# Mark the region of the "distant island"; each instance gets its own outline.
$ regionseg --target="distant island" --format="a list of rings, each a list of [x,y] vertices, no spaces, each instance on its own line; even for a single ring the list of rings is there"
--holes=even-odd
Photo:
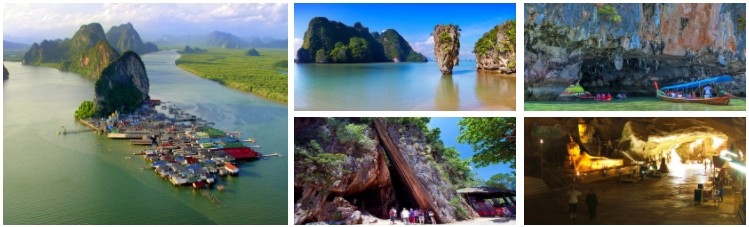
[[[139,33],[136,31],[131,23],[128,23],[117,26],[113,26],[106,34],[107,41],[119,52],[122,53],[126,51],[133,51],[141,55],[157,51],[159,50],[157,46],[153,43],[144,43],[141,39]]]
[[[209,34],[203,35],[181,35],[183,36],[167,35],[163,36],[155,43],[160,46],[176,47],[187,46],[199,46],[209,48],[242,49],[251,48],[277,48],[286,49],[289,41],[286,39],[261,38],[255,37],[240,37],[228,32],[218,31],[214,31]]]
[[[113,27],[107,34],[99,23],[92,23],[81,27],[71,38],[52,40],[45,40],[40,43],[34,43],[24,55],[22,62],[25,65],[36,65],[52,67],[64,71],[76,72],[94,79],[98,79],[102,70],[119,57],[119,50],[129,50],[147,52],[157,50],[156,46],[152,44],[143,44],[138,34],[134,29],[130,23]],[[110,43],[117,43],[116,47]]]
[[[352,28],[340,22],[332,21],[324,17],[315,17],[309,23],[308,29],[305,33],[302,47],[296,52],[296,63],[360,63],[383,62],[426,62],[427,58],[423,55],[414,51],[408,43],[398,32],[393,29],[388,29],[381,34],[377,32],[369,32],[369,29],[357,21]]]

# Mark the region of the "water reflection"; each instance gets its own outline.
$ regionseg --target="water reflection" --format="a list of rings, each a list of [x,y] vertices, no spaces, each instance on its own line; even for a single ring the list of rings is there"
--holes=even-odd
[[[459,91],[458,85],[454,83],[452,75],[443,75],[437,88],[435,104],[437,110],[458,110],[460,105],[460,100],[458,95]]]
[[[475,88],[476,95],[480,103],[484,106],[498,106],[498,109],[509,109],[514,107],[516,99],[515,86],[515,74],[504,74],[493,71],[477,70],[477,80]]]

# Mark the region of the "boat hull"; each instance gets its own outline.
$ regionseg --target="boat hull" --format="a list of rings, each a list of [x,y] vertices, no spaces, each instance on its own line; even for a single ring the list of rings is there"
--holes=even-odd
[[[730,95],[728,96],[704,99],[702,98],[698,99],[676,98],[672,98],[660,95],[658,95],[658,98],[665,101],[677,103],[696,103],[714,105],[729,105],[730,103],[730,99],[734,97]]]

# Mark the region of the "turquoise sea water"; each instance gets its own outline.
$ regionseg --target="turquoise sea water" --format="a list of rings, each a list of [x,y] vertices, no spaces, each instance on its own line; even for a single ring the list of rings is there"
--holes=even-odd
[[[624,101],[613,100],[609,102],[602,102],[590,100],[554,101],[524,101],[524,107],[526,111],[746,111],[746,98],[732,99],[729,106],[723,106],[689,103],[674,103],[663,101],[655,97],[651,98],[638,97],[636,98],[630,98]]]
[[[358,64],[295,64],[294,87],[294,104],[296,110],[354,110],[361,111],[384,110],[398,111],[419,110],[515,110],[516,94],[515,75],[506,75],[475,70],[475,64],[464,62],[454,68],[453,75],[443,76],[435,62],[425,63],[380,63]]]
[[[71,134],[60,137],[56,133],[63,124],[67,129],[85,128],[73,120],[73,114],[81,101],[93,99],[93,82],[79,75],[45,67],[25,66],[15,62],[4,62],[12,77],[3,84],[4,105],[3,110],[3,224],[286,224],[288,211],[287,109],[286,105],[272,102],[222,86],[214,82],[193,75],[175,66],[174,61],[179,55],[174,51],[163,51],[142,56],[149,74],[151,97],[172,103],[190,113],[215,123],[218,128],[241,131],[243,137],[257,138],[261,153],[282,153],[284,158],[274,158],[241,164],[239,176],[226,178],[222,182],[227,189],[223,191],[211,190],[223,202],[219,205],[213,204],[198,191],[173,186],[150,171],[140,170],[146,164],[142,158],[130,155],[143,148],[129,145],[128,141],[114,141],[92,133]]]

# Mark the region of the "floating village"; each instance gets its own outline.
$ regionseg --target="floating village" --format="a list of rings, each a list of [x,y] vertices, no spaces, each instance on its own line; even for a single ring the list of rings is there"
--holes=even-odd
[[[141,151],[133,154],[141,156],[149,164],[142,170],[152,170],[159,176],[167,180],[175,186],[186,186],[198,189],[215,187],[223,191],[223,186],[218,183],[221,177],[239,174],[239,167],[242,162],[255,160],[272,156],[282,156],[278,154],[261,155],[252,148],[260,148],[254,139],[240,139],[241,131],[230,132],[214,128],[212,123],[187,113],[173,105],[162,105],[161,100],[149,100],[131,114],[120,114],[116,112],[105,118],[92,118],[80,120],[90,129],[73,131],[64,129],[58,133],[63,134],[91,131],[101,134],[105,134],[109,139],[129,140],[130,144],[147,147]]]

